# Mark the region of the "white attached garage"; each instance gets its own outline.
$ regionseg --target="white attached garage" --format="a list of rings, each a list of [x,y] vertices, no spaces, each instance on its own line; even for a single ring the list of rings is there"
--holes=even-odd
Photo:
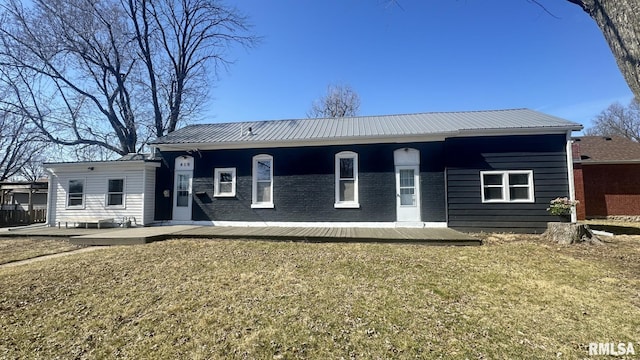
[[[49,226],[72,226],[80,224],[95,224],[100,227],[105,223],[129,223],[133,226],[142,226],[149,225],[154,221],[156,168],[160,167],[160,162],[146,159],[144,154],[130,154],[118,160],[108,161],[61,163],[48,163],[44,164],[49,176],[49,190],[47,210],[47,222]]]

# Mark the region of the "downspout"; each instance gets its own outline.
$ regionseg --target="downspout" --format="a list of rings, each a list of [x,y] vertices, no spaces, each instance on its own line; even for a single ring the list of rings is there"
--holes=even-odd
[[[569,187],[569,199],[573,202],[576,200],[575,195],[574,172],[573,165],[572,142],[571,135],[573,130],[568,130],[566,136],[566,147],[567,167],[567,171]],[[571,222],[576,224],[577,220],[577,215],[576,208],[572,206],[571,215]]]

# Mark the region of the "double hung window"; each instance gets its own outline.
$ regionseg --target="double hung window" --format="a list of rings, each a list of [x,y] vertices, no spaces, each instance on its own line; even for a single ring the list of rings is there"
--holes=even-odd
[[[482,201],[486,203],[491,202],[534,202],[534,194],[533,171],[529,170],[518,170],[514,171],[481,171]]]
[[[109,207],[124,207],[124,179],[109,179],[108,182],[107,200],[106,205]]]
[[[269,155],[258,155],[253,157],[252,202],[252,208],[274,208],[273,199],[273,157]]]
[[[359,207],[358,190],[358,153],[346,151],[336,154],[335,159],[335,202],[334,206],[337,208],[355,208]]]
[[[67,208],[84,208],[84,179],[73,179],[68,181],[67,204]]]

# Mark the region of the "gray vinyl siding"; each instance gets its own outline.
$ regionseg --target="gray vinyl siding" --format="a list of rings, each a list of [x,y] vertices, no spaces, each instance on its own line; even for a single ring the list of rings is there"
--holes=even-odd
[[[550,200],[560,196],[569,196],[569,188],[565,147],[566,139],[564,135],[522,136],[475,138],[447,140],[445,147],[448,159],[447,182],[448,225],[452,228],[465,231],[486,231],[538,233],[544,231],[547,222],[557,220],[546,212]],[[480,172],[490,170],[533,170],[534,203],[482,203]]]

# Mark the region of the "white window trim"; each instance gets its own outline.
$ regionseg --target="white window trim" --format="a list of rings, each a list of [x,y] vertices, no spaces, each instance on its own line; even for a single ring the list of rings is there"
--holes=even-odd
[[[115,177],[111,178],[106,179],[106,187],[104,207],[106,208],[113,209],[126,209],[126,178],[124,177]],[[122,180],[123,182],[122,200],[122,204],[120,205],[109,205],[108,203],[110,191],[109,193],[109,181],[111,180]]]
[[[214,168],[214,197],[236,197],[236,168]],[[220,179],[220,173],[226,173],[230,172],[232,176],[232,187],[231,192],[221,192],[219,183]]]
[[[482,203],[531,203],[535,202],[534,191],[534,186],[533,170],[506,170],[504,171],[481,171],[480,174]],[[524,174],[528,175],[528,199],[516,199],[514,200],[510,199],[510,192],[509,175],[513,174]],[[485,199],[485,192],[484,175],[502,175],[502,186],[498,186],[502,189],[503,198],[499,199],[489,200]],[[524,187],[523,185],[518,187]]]
[[[86,182],[87,184],[86,178],[69,178],[67,181],[66,187],[65,208],[66,209],[85,209],[86,207]],[[82,181],[83,186],[82,199],[82,204],[80,205],[69,205],[70,187],[70,181],[74,181],[72,180],[78,180]]]
[[[252,164],[252,201],[251,208],[274,208],[273,198],[274,182],[273,170],[274,166],[273,156],[265,154],[261,154],[253,157]],[[257,202],[257,168],[258,162],[264,160],[270,160],[271,164],[270,173],[271,184],[270,189],[270,202]]]
[[[335,157],[335,199],[334,208],[360,208],[359,199],[359,191],[358,180],[359,176],[358,155],[357,153],[350,151],[344,151],[336,154]],[[345,158],[352,158],[354,161],[354,201],[340,201],[340,160]]]

